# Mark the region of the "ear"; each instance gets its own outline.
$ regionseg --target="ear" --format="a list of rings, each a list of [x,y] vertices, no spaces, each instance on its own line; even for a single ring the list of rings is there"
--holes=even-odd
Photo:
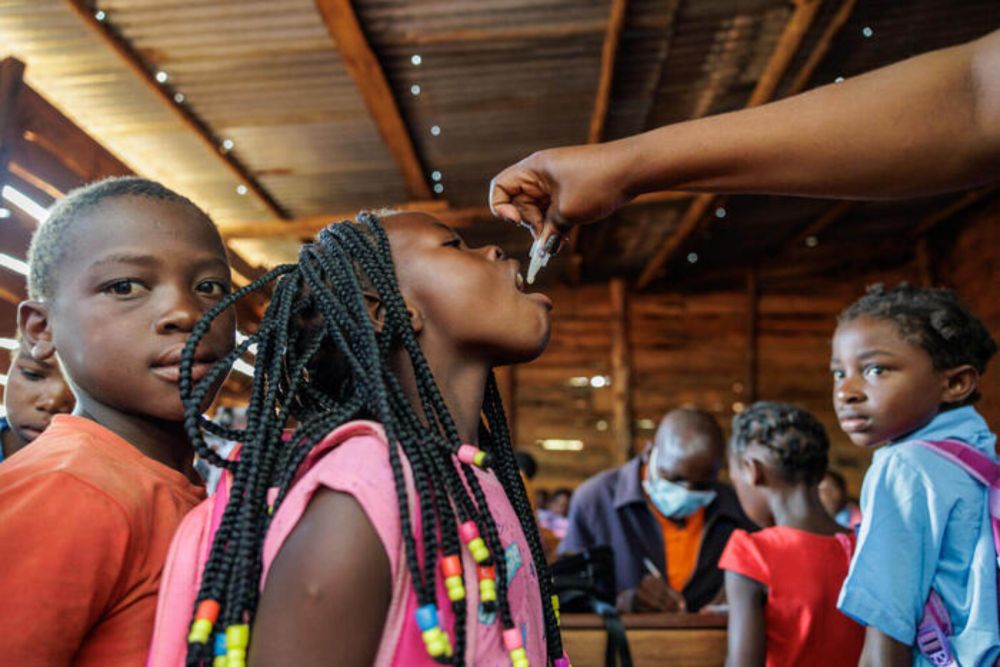
[[[54,357],[55,349],[48,309],[48,305],[41,302],[28,300],[19,304],[17,317],[19,330],[27,345],[29,351],[32,358],[38,361],[49,361]]]
[[[377,293],[365,290],[363,296],[369,317],[377,333],[381,333],[385,325],[385,316],[386,312],[384,303],[381,298]]]
[[[976,389],[979,383],[980,374],[972,365],[963,365],[948,370],[944,372],[945,385],[942,394],[942,402],[950,404],[960,403],[966,400]]]
[[[412,328],[417,335],[421,333],[424,327],[424,320],[422,314],[422,312],[418,306],[404,295],[404,301],[410,320]]]
[[[766,473],[764,464],[758,458],[751,456],[746,452],[740,453],[740,468],[746,482],[751,486],[758,487],[766,485]]]

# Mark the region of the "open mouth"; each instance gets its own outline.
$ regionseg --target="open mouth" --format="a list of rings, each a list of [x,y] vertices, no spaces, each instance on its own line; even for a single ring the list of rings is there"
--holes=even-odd
[[[871,419],[867,417],[855,415],[846,415],[839,418],[839,423],[843,431],[847,433],[858,433],[866,431],[869,427],[871,423]]]

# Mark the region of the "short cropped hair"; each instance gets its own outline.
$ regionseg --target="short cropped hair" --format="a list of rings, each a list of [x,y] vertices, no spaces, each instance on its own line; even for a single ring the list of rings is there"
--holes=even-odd
[[[112,198],[129,196],[149,198],[179,203],[190,207],[200,216],[210,221],[209,216],[192,201],[157,182],[136,176],[108,178],[74,189],[55,205],[33,235],[28,255],[29,270],[28,281],[28,292],[31,299],[45,301],[52,300],[57,280],[57,269],[65,255],[70,230],[91,209]]]
[[[991,358],[997,353],[997,344],[985,326],[952,290],[941,288],[920,288],[903,283],[889,290],[879,283],[869,287],[867,293],[843,311],[838,318],[838,323],[842,324],[864,316],[893,322],[903,338],[922,347],[931,357],[935,369],[940,371],[971,364],[982,376]],[[953,407],[971,404],[977,401],[980,395],[977,389],[965,401]]]

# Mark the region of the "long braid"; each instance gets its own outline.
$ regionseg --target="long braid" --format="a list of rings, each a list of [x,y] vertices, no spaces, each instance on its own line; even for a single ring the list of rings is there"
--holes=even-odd
[[[419,345],[395,277],[388,239],[376,217],[362,215],[357,222],[330,226],[321,233],[317,243],[303,247],[297,264],[279,267],[223,300],[194,328],[181,360],[181,394],[186,414],[185,427],[199,455],[232,471],[229,502],[223,513],[202,578],[195,609],[205,601],[217,603],[220,611],[211,631],[218,632],[232,625],[253,624],[259,598],[263,543],[272,515],[284,500],[309,452],[333,429],[355,419],[374,419],[382,425],[389,445],[388,454],[399,510],[405,558],[419,605],[436,604],[439,559],[461,554],[458,524],[473,521],[486,544],[496,573],[497,610],[503,629],[515,627],[507,595],[507,563],[498,530],[476,473],[465,463],[457,464],[456,455],[463,442]],[[491,464],[522,525],[540,582],[548,655],[554,659],[563,655],[549,595],[548,574],[522,486],[511,475],[512,448],[492,381],[484,401]],[[196,384],[191,380],[195,349],[216,316],[244,296],[278,279],[259,329]],[[211,388],[252,345],[257,347],[246,430],[222,429],[200,416]],[[461,600],[453,602],[455,644],[451,664],[466,664],[468,604]],[[205,444],[205,431],[242,442],[239,461],[223,461]],[[419,400],[411,402],[394,371],[393,361],[400,350],[412,366]],[[206,642],[189,643],[188,665],[204,665],[212,659]],[[385,312],[378,332],[373,325],[364,294],[375,291]],[[416,498],[415,509],[410,506],[405,457]],[[297,425],[288,438],[284,432],[293,419]],[[335,373],[316,372],[332,362]],[[423,549],[418,549],[414,530],[419,530]],[[278,491],[269,504],[269,490]]]

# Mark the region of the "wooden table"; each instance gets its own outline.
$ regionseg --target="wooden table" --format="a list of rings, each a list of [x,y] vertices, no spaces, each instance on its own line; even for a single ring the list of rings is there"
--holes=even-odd
[[[624,623],[634,664],[638,667],[669,665],[673,667],[723,667],[726,655],[726,632],[727,616],[723,614],[627,614],[622,617]],[[562,614],[561,625],[564,644],[574,667],[603,667],[606,642],[606,633],[600,616],[587,614]]]

